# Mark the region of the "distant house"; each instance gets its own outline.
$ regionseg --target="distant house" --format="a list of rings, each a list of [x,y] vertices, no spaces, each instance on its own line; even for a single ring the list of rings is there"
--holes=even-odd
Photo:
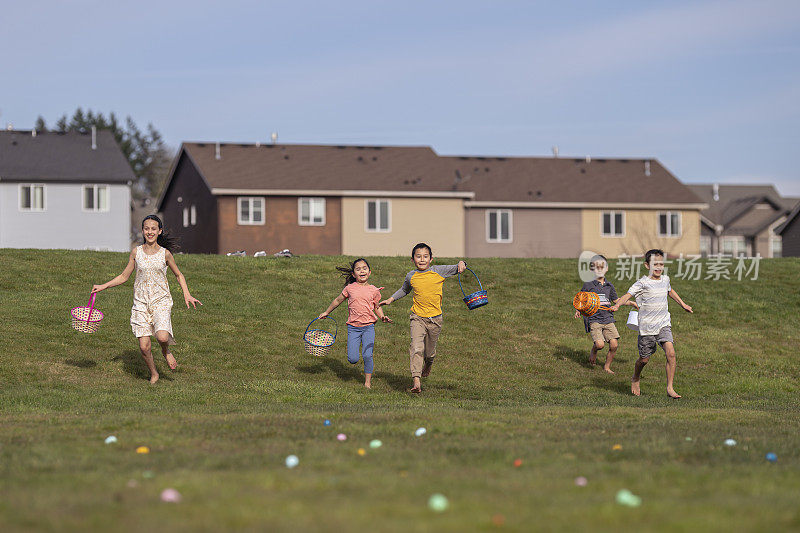
[[[184,143],[179,151],[157,206],[170,230],[181,236],[185,252],[222,253],[238,250],[275,252],[286,247],[297,253],[361,255],[407,255],[415,242],[426,240],[439,256],[504,257],[576,257],[586,248],[615,258],[620,254],[641,254],[648,248],[658,246],[673,254],[699,252],[699,212],[706,205],[655,160],[482,157],[442,157],[428,147],[411,147]]]
[[[25,131],[0,131],[0,247],[29,248],[54,248],[126,251],[130,250],[130,185],[134,176],[128,163],[110,132],[83,133],[73,132],[64,133]]]
[[[798,202],[792,211],[787,215],[785,220],[780,225],[776,227],[774,231],[782,240],[782,257],[800,257],[800,202]]]
[[[797,203],[799,199],[781,197],[772,185],[749,185],[699,184],[689,186],[709,207],[701,212],[701,253],[705,255],[722,253],[737,256],[754,256],[758,254],[766,258],[782,256],[782,237],[775,231],[786,219],[788,214]]]

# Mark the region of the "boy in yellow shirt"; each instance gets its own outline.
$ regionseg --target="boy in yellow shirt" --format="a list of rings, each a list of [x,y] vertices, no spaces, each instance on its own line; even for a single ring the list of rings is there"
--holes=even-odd
[[[380,302],[379,305],[388,305],[405,296],[413,290],[413,302],[410,318],[411,341],[410,350],[410,365],[413,384],[408,392],[421,393],[421,377],[427,377],[430,373],[436,352],[436,346],[443,322],[441,305],[442,301],[442,285],[445,279],[462,272],[466,269],[466,264],[463,260],[455,265],[431,265],[433,255],[430,246],[424,243],[418,243],[412,250],[412,260],[416,269],[408,273],[401,288],[389,298]]]

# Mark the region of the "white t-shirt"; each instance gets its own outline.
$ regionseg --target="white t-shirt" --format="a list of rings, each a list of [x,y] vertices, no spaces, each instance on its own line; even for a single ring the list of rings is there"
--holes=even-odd
[[[668,294],[671,289],[670,281],[668,275],[663,275],[657,280],[644,276],[636,281],[627,292],[633,296],[640,307],[638,317],[639,335],[657,335],[662,328],[671,325],[670,314],[668,310]]]

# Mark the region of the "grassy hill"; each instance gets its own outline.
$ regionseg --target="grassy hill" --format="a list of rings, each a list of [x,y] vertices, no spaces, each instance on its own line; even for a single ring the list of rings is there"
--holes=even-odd
[[[572,319],[571,298],[580,287],[574,260],[470,259],[489,294],[490,305],[468,312],[455,279],[445,282],[444,326],[433,371],[420,396],[408,395],[408,297],[386,308],[396,324],[378,324],[373,389],[363,389],[360,365],[350,366],[345,359],[345,304],[332,314],[342,326],[331,356],[319,360],[304,353],[301,336],[308,322],[326,307],[342,287],[333,267],[347,261],[340,257],[303,257],[291,259],[177,256],[178,264],[203,309],[186,311],[178,285],[170,274],[178,372],[170,372],[158,354],[161,381],[152,387],[129,325],[133,282],[100,293],[96,306],[107,314],[97,335],[78,334],[69,327],[69,309],[86,301],[91,284],[105,282],[123,270],[127,254],[83,252],[0,250],[0,320],[3,344],[0,377],[0,530],[377,530],[381,531],[564,530],[783,530],[800,528],[800,433],[798,363],[800,300],[800,260],[763,260],[757,281],[673,280],[673,286],[696,313],[690,316],[671,303],[678,361],[676,388],[685,398],[673,402],[666,397],[663,353],[659,350],[644,372],[640,399],[629,392],[637,336],[623,326],[627,311],[618,313],[621,344],[612,376],[586,364],[590,342],[579,320]],[[408,258],[372,258],[372,282],[390,296],[412,265]],[[614,495],[624,487],[643,498],[641,508],[616,505]],[[440,514],[428,510],[427,499],[435,492],[448,496],[451,508]],[[170,486],[184,495],[180,504],[160,503],[159,493]],[[297,454],[300,465],[290,470],[283,465],[286,455]],[[631,282],[612,279],[621,295]],[[586,488],[574,485],[577,475],[589,479]],[[776,464],[764,460],[767,452],[777,453]],[[412,435],[417,427],[428,428],[423,438]],[[371,439],[381,439],[382,448],[368,448]],[[140,445],[150,446],[150,454],[134,453]],[[118,437],[117,444],[103,444],[109,434]]]

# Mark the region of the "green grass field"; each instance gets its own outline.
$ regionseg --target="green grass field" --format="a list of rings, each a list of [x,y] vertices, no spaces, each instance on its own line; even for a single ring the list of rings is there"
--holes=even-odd
[[[107,314],[97,335],[80,334],[70,329],[69,309],[86,301],[91,284],[109,280],[125,266],[126,254],[82,252],[0,250],[0,320],[3,344],[0,371],[0,530],[255,531],[529,531],[534,530],[757,531],[800,530],[800,372],[797,368],[800,260],[762,260],[758,281],[673,281],[673,287],[696,312],[690,316],[671,303],[678,361],[676,388],[685,398],[673,402],[666,397],[663,351],[644,370],[640,399],[629,393],[637,337],[623,326],[627,311],[618,314],[621,343],[613,377],[586,364],[590,341],[572,312],[571,298],[580,287],[574,260],[470,259],[489,293],[490,305],[468,312],[455,279],[445,282],[444,323],[436,363],[421,395],[408,395],[408,297],[386,308],[396,324],[378,324],[373,390],[363,389],[361,367],[347,364],[343,332],[327,359],[306,355],[300,338],[309,320],[326,308],[342,286],[333,268],[346,262],[342,257],[302,257],[289,260],[195,256],[176,256],[193,294],[205,304],[200,310],[185,310],[179,287],[170,273],[178,371],[170,372],[158,354],[161,381],[152,387],[129,326],[133,282],[100,293],[96,305]],[[408,258],[373,258],[371,282],[393,293],[412,264]],[[643,498],[638,509],[615,504],[615,493],[624,487]],[[451,507],[440,514],[427,509],[427,500],[434,493],[446,494]],[[158,495],[169,486],[184,496],[180,504],[161,503]],[[283,465],[288,454],[297,454],[301,464],[292,470]],[[345,304],[332,314],[343,325]],[[589,479],[586,488],[574,485],[577,475]],[[631,283],[613,280],[621,295]],[[151,447],[149,455],[134,453],[141,444]],[[382,448],[369,449],[371,439],[383,440]],[[765,461],[767,451],[777,453],[777,463]],[[412,435],[422,425],[429,431],[422,438]],[[108,434],[118,437],[116,445],[103,443]],[[734,448],[722,444],[729,437],[739,442]]]

